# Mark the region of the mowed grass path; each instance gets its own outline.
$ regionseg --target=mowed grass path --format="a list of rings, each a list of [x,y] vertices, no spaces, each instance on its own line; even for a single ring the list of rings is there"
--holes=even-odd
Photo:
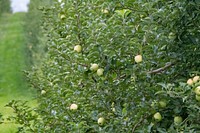
[[[24,22],[25,13],[17,13],[15,14],[3,14],[0,19],[0,113],[4,115],[4,117],[6,117],[10,115],[12,115],[12,110],[9,108],[4,107],[9,101],[14,100],[27,100],[32,101],[33,99],[33,91],[29,88],[24,76],[23,72],[27,67],[26,42],[24,30],[23,28]],[[4,124],[0,125],[0,133],[14,133],[16,130],[16,125],[9,123]],[[33,103],[30,104],[34,104],[34,101]]]

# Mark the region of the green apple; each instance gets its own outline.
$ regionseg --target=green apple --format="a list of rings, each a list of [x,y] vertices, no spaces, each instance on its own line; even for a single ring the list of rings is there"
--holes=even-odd
[[[66,17],[63,13],[60,17],[62,20],[66,18]]]
[[[154,119],[157,121],[161,121],[162,119],[162,117],[160,113],[158,112],[154,114]]]
[[[175,33],[171,32],[170,32],[168,36],[169,39],[174,40],[176,37]]]
[[[195,96],[197,101],[200,101],[200,95],[197,95]]]
[[[135,62],[138,63],[142,62],[142,56],[141,55],[137,55],[136,57],[135,55]]]
[[[74,51],[78,52],[78,53],[82,51],[82,49],[81,45],[78,45],[74,46]]]
[[[193,83],[196,83],[200,78],[199,76],[195,76],[194,78],[193,76]]]
[[[95,64],[91,64],[90,70],[93,71],[97,71],[99,66],[97,65],[99,64],[93,63]]]
[[[146,16],[144,14],[140,14],[140,18],[144,18]]]
[[[188,79],[187,82],[187,84],[191,86],[193,84],[193,80],[192,79]]]
[[[78,109],[78,105],[76,104],[71,104],[70,106],[70,110],[77,110]]]
[[[47,91],[43,90],[41,92],[42,95],[46,94],[46,92]]]
[[[113,112],[116,112],[116,110],[113,106],[113,108],[111,108]]]
[[[165,101],[159,101],[159,104],[161,108],[165,108],[167,104]]]
[[[98,120],[98,124],[102,126],[105,122],[105,119],[102,117],[101,116]]]
[[[103,75],[104,69],[100,68],[97,70],[97,75],[99,76]]]
[[[102,9],[102,11],[105,15],[106,14],[110,12],[106,9]]]
[[[175,116],[174,119],[174,123],[176,124],[180,124],[183,120],[181,116]]]
[[[200,95],[200,86],[198,86],[195,90],[196,95]]]

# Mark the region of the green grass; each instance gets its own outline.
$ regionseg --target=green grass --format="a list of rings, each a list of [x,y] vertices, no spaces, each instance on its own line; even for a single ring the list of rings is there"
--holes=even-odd
[[[26,42],[25,44],[26,41],[24,33],[24,29],[23,29],[25,13],[18,13],[14,14],[3,14],[0,19],[0,113],[5,117],[12,115],[12,110],[8,108],[4,107],[10,100],[26,100],[33,101],[34,91],[29,88],[24,76],[23,72],[27,67]],[[12,133],[16,131],[16,125],[14,124],[6,123],[8,124],[4,124],[0,125],[0,132],[3,133]],[[34,106],[35,102],[31,102],[32,106]]]

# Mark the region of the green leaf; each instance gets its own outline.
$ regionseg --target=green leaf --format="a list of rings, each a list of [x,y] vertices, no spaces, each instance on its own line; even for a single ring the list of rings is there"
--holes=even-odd
[[[129,15],[132,11],[128,9],[123,9],[121,10],[115,10],[116,13],[124,19]]]

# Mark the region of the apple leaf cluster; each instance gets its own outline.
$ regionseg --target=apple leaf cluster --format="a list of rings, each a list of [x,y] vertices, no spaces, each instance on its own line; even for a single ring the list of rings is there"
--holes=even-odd
[[[32,118],[38,115],[38,119],[30,119],[31,126],[24,125],[27,129],[31,128],[34,132],[69,132],[94,133],[101,132],[106,133],[155,132],[166,132],[199,131],[199,103],[198,99],[199,95],[198,87],[199,81],[197,78],[191,78],[192,83],[187,84],[186,77],[190,74],[198,75],[199,71],[198,65],[200,64],[198,59],[199,55],[199,31],[198,27],[200,15],[199,11],[200,3],[197,1],[170,1],[156,0],[149,2],[142,0],[117,0],[113,1],[109,0],[61,0],[55,2],[53,6],[41,9],[45,16],[43,22],[43,26],[48,39],[48,56],[41,67],[35,69],[27,75],[30,79],[31,83],[38,91],[38,98],[39,106]],[[10,103],[10,107],[16,107],[14,103]]]
[[[154,115],[155,123],[154,128],[157,127],[157,129],[161,129],[165,132],[182,132],[180,131],[189,132],[196,132],[200,131],[199,124],[200,118],[199,120],[200,114],[199,115],[200,107],[199,109],[200,104],[200,100],[199,98],[200,92],[199,94],[200,88],[200,80],[196,80],[198,81],[196,82],[191,85],[187,83],[187,81],[183,82],[179,82],[179,85],[171,84],[172,83],[167,84],[159,83],[160,87],[161,86],[162,90],[156,92],[156,99],[152,102],[151,106],[154,110],[155,114]]]

